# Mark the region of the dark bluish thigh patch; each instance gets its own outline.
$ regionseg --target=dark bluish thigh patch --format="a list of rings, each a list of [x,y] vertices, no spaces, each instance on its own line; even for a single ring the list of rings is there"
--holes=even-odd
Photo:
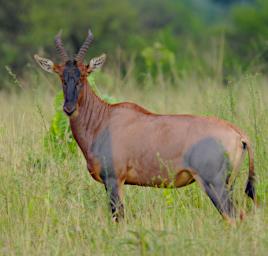
[[[235,217],[236,212],[232,202],[230,191],[227,191],[226,182],[229,175],[229,162],[227,154],[223,146],[214,138],[208,137],[200,141],[192,146],[185,155],[184,160],[185,165],[190,168],[197,172],[198,176],[201,178],[201,182],[207,194],[215,206],[221,214],[226,214],[230,217]]]
[[[113,165],[112,151],[111,138],[110,132],[108,128],[106,128],[101,132],[93,142],[91,149],[91,151],[93,154],[99,161],[101,165],[101,171],[100,176],[103,180],[103,181],[108,178],[115,178],[115,173]]]
[[[184,156],[184,162],[185,166],[190,168],[197,172],[197,173],[204,181],[209,182],[219,179],[219,176],[226,179],[228,173],[229,165],[228,157],[226,152],[223,146],[215,139],[211,137],[206,138],[201,140],[197,143],[192,146]]]

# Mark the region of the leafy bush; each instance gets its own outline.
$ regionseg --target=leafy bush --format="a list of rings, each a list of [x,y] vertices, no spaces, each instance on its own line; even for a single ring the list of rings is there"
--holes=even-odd
[[[160,43],[159,42],[155,42],[152,47],[147,47],[143,50],[141,54],[144,59],[147,69],[150,73],[151,75],[156,76],[158,73],[163,71],[166,72],[170,71],[170,70],[173,64],[174,66],[175,60],[175,54]]]
[[[242,5],[234,5],[231,10],[230,15],[231,21],[232,21],[226,34],[229,51],[230,53],[225,56],[226,61],[231,62],[237,61],[237,66],[239,66],[244,70],[252,70],[262,71],[266,72],[267,67],[268,55],[267,41],[268,33],[268,20],[267,16],[268,8],[268,2],[265,0],[258,0],[253,4],[249,2]],[[233,68],[234,64],[230,67]]]

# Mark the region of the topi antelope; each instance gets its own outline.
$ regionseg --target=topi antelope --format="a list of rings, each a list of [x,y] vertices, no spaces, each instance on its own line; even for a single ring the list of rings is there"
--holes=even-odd
[[[62,43],[60,32],[55,39],[56,48],[62,60],[62,64],[55,64],[50,60],[34,55],[35,59],[44,71],[57,73],[61,79],[64,96],[63,110],[69,117],[72,132],[87,162],[87,168],[93,178],[97,181],[103,183],[109,197],[113,219],[117,221],[125,215],[122,202],[122,186],[126,184],[156,187],[167,187],[171,185],[176,188],[188,185],[196,181],[200,184],[214,205],[224,218],[233,223],[238,215],[232,201],[231,190],[233,182],[246,150],[249,156],[249,173],[245,193],[256,203],[256,198],[254,184],[255,177],[254,170],[253,153],[248,139],[245,134],[232,124],[213,117],[204,117],[189,115],[166,115],[154,114],[135,104],[127,102],[116,104],[109,104],[103,101],[92,91],[87,79],[89,74],[102,66],[106,58],[104,54],[99,57],[91,59],[89,64],[84,64],[83,59],[93,39],[93,35],[89,29],[88,35],[75,58],[69,58]]]

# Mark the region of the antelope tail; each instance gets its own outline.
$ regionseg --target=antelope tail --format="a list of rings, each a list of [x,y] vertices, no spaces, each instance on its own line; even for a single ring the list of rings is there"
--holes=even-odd
[[[248,178],[245,191],[246,195],[252,199],[255,205],[256,206],[257,206],[257,202],[255,186],[255,180],[254,163],[254,158],[252,149],[248,142],[243,142],[244,148],[245,146],[248,152],[249,164],[249,171]]]

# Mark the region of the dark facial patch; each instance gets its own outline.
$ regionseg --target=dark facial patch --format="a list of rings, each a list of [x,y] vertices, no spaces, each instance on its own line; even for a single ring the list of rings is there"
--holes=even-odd
[[[226,176],[222,172],[226,171],[226,175],[227,175],[229,164],[228,157],[224,148],[216,139],[209,137],[202,140],[195,144],[189,149],[184,158],[184,164],[197,172],[199,176],[203,179],[208,182],[212,180],[221,173],[224,176]]]
[[[69,115],[73,113],[75,111],[79,93],[82,86],[80,83],[80,76],[81,76],[79,68],[77,66],[75,61],[68,61],[63,72],[63,88],[65,101],[64,104],[64,111]]]

